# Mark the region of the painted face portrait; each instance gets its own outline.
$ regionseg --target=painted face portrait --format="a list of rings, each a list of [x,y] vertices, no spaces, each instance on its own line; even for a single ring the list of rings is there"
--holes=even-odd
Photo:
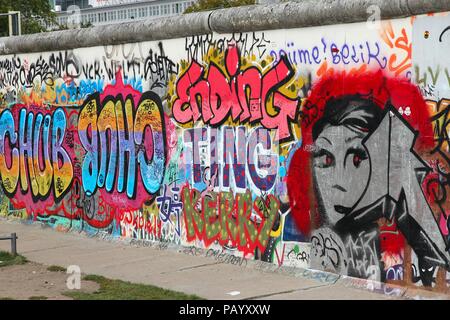
[[[361,278],[383,281],[387,278],[387,269],[404,259],[404,243],[408,243],[416,256],[419,266],[416,273],[424,285],[431,286],[435,269],[441,267],[450,270],[450,258],[447,245],[441,233],[430,204],[434,200],[427,191],[426,176],[433,169],[420,155],[429,154],[435,143],[427,106],[416,86],[404,79],[385,77],[382,73],[350,74],[343,72],[320,79],[312,88],[302,106],[301,123],[301,139],[291,158],[287,180],[291,212],[300,231],[311,238],[311,267]],[[402,114],[400,107],[409,106],[409,114]]]
[[[370,101],[356,96],[349,96],[330,101],[325,107],[324,117],[314,125],[313,132],[314,141],[312,166],[314,183],[319,198],[320,212],[324,221],[329,225],[333,226],[343,217],[351,212],[364,194],[368,184],[371,170],[368,152],[361,142],[376,127],[381,116],[381,110]]]
[[[433,129],[429,121],[424,121],[430,117],[426,104],[416,86],[406,79],[391,78],[378,71],[354,74],[339,72],[322,77],[315,82],[302,105],[300,117],[301,131],[301,139],[289,159],[287,179],[287,189],[292,213],[298,228],[304,235],[310,235],[312,231],[324,226],[336,228],[341,232],[358,232],[361,226],[360,213],[390,190],[384,183],[374,182],[381,172],[387,172],[386,166],[389,150],[380,151],[381,146],[386,146],[389,132],[381,127],[387,108],[395,110],[408,105],[411,111],[407,116],[397,115],[409,129],[405,131],[420,133],[414,141],[414,150],[420,154],[428,152],[434,147]],[[372,225],[377,218],[367,217],[365,223]],[[368,141],[372,141],[370,152],[366,150]],[[374,143],[376,135],[380,136],[381,141]],[[393,159],[404,159],[396,155]],[[377,185],[379,190],[373,191]],[[399,186],[397,182],[393,185]]]

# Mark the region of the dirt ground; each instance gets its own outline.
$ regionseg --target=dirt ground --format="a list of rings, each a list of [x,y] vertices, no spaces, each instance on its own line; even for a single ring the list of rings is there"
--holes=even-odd
[[[31,262],[21,265],[13,265],[0,268],[0,299],[16,299],[20,300],[37,299],[60,300],[72,300],[72,298],[63,295],[64,292],[70,291],[66,284],[67,279],[69,275],[62,271],[57,272],[53,271],[48,271],[46,266]],[[94,282],[81,280],[81,286],[80,290],[87,292],[93,292],[99,289],[99,285]]]

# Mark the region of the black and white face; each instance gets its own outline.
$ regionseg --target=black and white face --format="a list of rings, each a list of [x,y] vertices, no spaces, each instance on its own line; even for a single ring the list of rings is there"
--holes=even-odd
[[[334,226],[344,215],[349,214],[363,195],[369,181],[370,171],[370,163],[367,152],[362,142],[367,133],[350,126],[338,125],[340,126],[328,126],[319,134],[315,142],[315,146],[313,156],[313,169],[316,185],[325,210],[325,215],[328,224]]]

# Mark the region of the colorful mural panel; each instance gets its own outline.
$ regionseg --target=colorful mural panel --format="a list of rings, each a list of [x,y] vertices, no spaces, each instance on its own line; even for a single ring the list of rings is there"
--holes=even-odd
[[[450,49],[449,13],[381,21],[379,28],[369,28],[364,23],[248,33],[214,34],[153,42],[146,42],[52,52],[0,56],[0,216],[45,223],[59,230],[71,229],[149,241],[169,242],[238,265],[251,258],[282,266],[319,269],[360,278],[429,288],[440,291],[450,290],[450,203],[446,197],[450,192],[450,97],[449,56],[442,53]]]

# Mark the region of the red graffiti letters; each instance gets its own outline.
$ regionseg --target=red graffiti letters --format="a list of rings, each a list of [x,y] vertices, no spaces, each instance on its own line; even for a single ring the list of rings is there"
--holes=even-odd
[[[295,73],[287,58],[283,57],[273,66],[263,74],[257,67],[252,66],[241,71],[240,58],[237,47],[231,45],[225,53],[225,66],[226,74],[224,74],[219,66],[211,62],[206,70],[197,61],[193,60],[187,70],[179,79],[176,85],[176,91],[177,97],[173,104],[173,116],[178,122],[183,124],[201,119],[207,124],[218,126],[228,119],[230,112],[233,121],[256,123],[260,122],[266,129],[278,129],[279,140],[290,140],[291,136],[290,123],[296,121],[299,99],[291,99],[277,90],[292,79]]]

